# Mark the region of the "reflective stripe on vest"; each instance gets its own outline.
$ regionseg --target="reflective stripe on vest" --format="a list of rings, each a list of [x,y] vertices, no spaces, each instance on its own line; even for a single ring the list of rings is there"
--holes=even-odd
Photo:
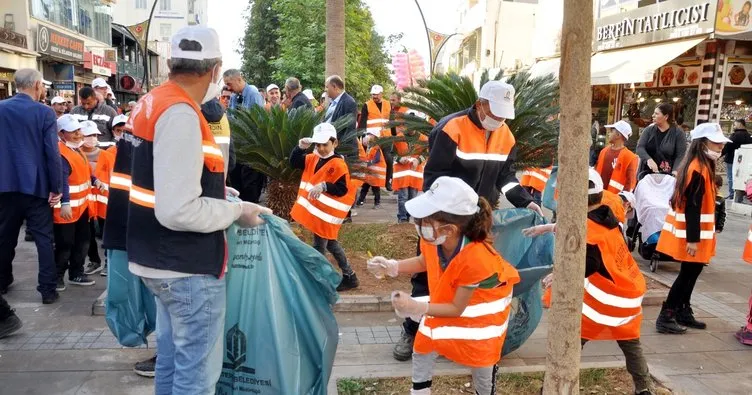
[[[444,326],[431,329],[424,324],[425,318],[421,320],[419,330],[420,333],[433,340],[485,340],[499,337],[505,334],[508,326],[508,317],[503,324],[498,326],[494,325],[478,328],[464,327]]]
[[[113,188],[128,191],[130,191],[131,183],[131,176],[121,173],[115,173],[114,171],[110,179],[110,184]]]
[[[90,190],[91,186],[90,180],[85,183],[76,185],[70,185],[69,188],[69,192],[72,193],[78,193]]]
[[[466,160],[472,160],[495,161],[500,161],[502,162],[508,160],[508,155],[488,153],[467,153],[460,150],[460,148],[456,148],[456,154],[458,158]]]
[[[68,202],[71,208],[72,207],[73,208],[82,206],[89,203],[87,202],[91,199],[90,195],[86,195],[88,196],[79,199],[71,200]],[[53,207],[58,209],[62,207],[62,203],[58,203]]]
[[[129,198],[132,203],[145,207],[154,209],[155,204],[155,196],[154,192],[134,185],[131,185],[129,192]]]
[[[414,177],[418,178],[423,179],[423,173],[413,170],[400,170],[402,171],[394,172],[393,175],[393,179],[396,179],[406,177]]]
[[[351,209],[351,205],[348,205],[335,200],[323,194],[321,194],[318,199],[318,201],[336,210],[346,213]],[[301,182],[299,188],[304,190],[308,193],[314,187],[312,184],[305,182]]]
[[[338,218],[330,214],[326,213],[322,211],[318,208],[314,206],[306,199],[301,196],[299,196],[295,203],[298,204],[305,208],[308,212],[320,219],[331,224],[336,225],[340,225],[344,222],[344,218]]]
[[[623,191],[624,187],[624,185],[617,182],[613,179],[612,178],[609,182],[609,186],[615,188],[619,192]]]
[[[587,305],[588,304],[583,303],[582,310],[582,314],[593,321],[599,324],[611,327],[617,327],[622,326],[629,323],[633,320],[641,315],[642,313],[631,316],[625,317],[615,317],[606,315],[599,313]]]
[[[514,182],[510,182],[503,186],[501,189],[502,194],[506,194],[507,193],[513,188],[520,185],[519,183]]]
[[[636,298],[626,298],[610,294],[600,289],[590,282],[589,278],[584,278],[584,285],[585,291],[595,298],[599,302],[611,306],[622,308],[634,308],[642,306],[642,300],[644,295]]]

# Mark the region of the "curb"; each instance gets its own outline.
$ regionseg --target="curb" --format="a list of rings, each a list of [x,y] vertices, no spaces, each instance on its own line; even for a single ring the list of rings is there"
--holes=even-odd
[[[104,304],[107,296],[107,290],[105,289],[101,295],[93,302],[92,307],[92,316],[104,316],[105,314],[105,308]]]

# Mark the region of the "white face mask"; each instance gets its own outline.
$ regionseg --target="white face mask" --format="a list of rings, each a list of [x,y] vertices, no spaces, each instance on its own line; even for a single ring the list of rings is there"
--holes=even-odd
[[[416,224],[415,226],[416,230],[420,237],[430,244],[435,245],[442,245],[446,240],[446,235],[442,235],[438,237],[435,237],[434,228],[430,226],[419,226]]]
[[[492,118],[487,114],[486,115],[485,110],[483,110],[484,115],[484,119],[482,121],[481,119],[481,124],[485,130],[489,131],[493,131],[501,127],[504,123],[503,121],[499,121]]]
[[[68,147],[72,149],[76,149],[80,148],[83,144],[83,141],[81,141],[77,143],[66,141],[65,144]]]
[[[330,151],[326,156],[321,155],[318,150],[314,149],[313,152],[316,156],[322,159],[326,159],[332,157],[334,154],[334,150]]]
[[[201,104],[207,103],[211,100],[216,98],[222,91],[222,87],[219,83],[219,77],[216,81],[212,80],[209,85],[203,99],[202,98]]]
[[[711,160],[716,161],[722,156],[722,153],[720,152],[713,151],[707,148],[706,147],[705,152],[706,156],[711,159]]]
[[[85,146],[88,148],[91,148],[96,146],[98,142],[98,140],[96,136],[91,136],[93,137],[84,137],[83,144]]]

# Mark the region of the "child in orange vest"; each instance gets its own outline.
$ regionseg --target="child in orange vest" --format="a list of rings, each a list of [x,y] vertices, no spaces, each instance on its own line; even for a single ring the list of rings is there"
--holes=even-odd
[[[625,357],[627,369],[633,379],[636,395],[650,395],[652,388],[652,380],[642,350],[640,340],[640,327],[642,319],[642,300],[646,290],[645,281],[638,266],[632,257],[623,238],[619,237],[622,233],[619,227],[619,222],[609,207],[602,202],[604,187],[601,175],[591,168],[589,172],[586,266],[582,312],[581,341],[583,347],[589,340],[616,340]],[[545,224],[523,230],[524,235],[532,237],[555,230],[556,224]],[[550,299],[550,287],[545,294]],[[547,277],[546,281],[550,286],[551,279]]]
[[[428,191],[406,203],[407,212],[416,220],[416,228],[421,239],[421,255],[399,261],[376,256],[367,262],[368,268],[377,278],[427,271],[430,294],[429,300],[419,300],[402,291],[393,293],[392,302],[398,315],[421,321],[415,340],[412,361],[412,394],[430,395],[434,365],[439,354],[457,363],[471,368],[476,394],[487,395],[494,393],[496,375],[509,318],[513,287],[520,280],[517,271],[499,255],[488,241],[491,234],[492,216],[491,206],[461,179],[443,176],[436,179]]]
[[[625,121],[619,121],[614,124],[605,126],[612,129],[609,135],[610,146],[603,148],[599,154],[595,167],[597,171],[602,177],[605,189],[616,194],[625,191],[633,191],[636,186],[637,170],[639,162],[638,156],[628,149],[625,145],[632,133],[632,127]]]
[[[380,188],[386,186],[386,158],[383,154],[381,147],[375,143],[380,134],[380,130],[370,129],[362,139],[362,145],[367,148],[366,155],[367,165],[365,180],[363,185],[357,202],[357,206],[363,206],[369,189],[372,189],[374,194],[374,209],[380,209]]]
[[[735,336],[740,343],[748,346],[752,346],[752,296],[750,296],[749,303],[749,309],[745,326],[741,327],[735,334]],[[743,260],[752,265],[752,225],[748,232],[743,252]]]
[[[424,151],[427,151],[428,137],[413,130],[408,130],[404,127],[398,127],[398,137],[405,137],[406,141],[394,142],[394,149],[396,154],[394,158],[395,163],[392,184],[393,189],[398,195],[398,205],[397,218],[399,223],[405,223],[409,222],[409,216],[405,208],[405,203],[418,195],[418,192],[422,190],[423,178],[423,170],[427,159]],[[420,143],[426,144],[421,148]]]
[[[329,123],[323,123],[316,126],[312,137],[301,139],[290,155],[290,163],[294,168],[303,170],[298,196],[290,214],[293,219],[314,234],[313,247],[323,255],[328,251],[333,255],[342,271],[343,278],[336,291],[344,291],[359,287],[359,280],[349,264],[343,249],[337,240],[338,232],[354,201],[355,191],[350,185],[349,171],[343,157],[334,153],[338,144],[336,128]],[[306,153],[311,144],[315,146],[313,153]]]

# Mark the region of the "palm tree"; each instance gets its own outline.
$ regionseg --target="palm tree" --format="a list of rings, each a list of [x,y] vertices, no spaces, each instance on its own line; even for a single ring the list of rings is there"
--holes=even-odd
[[[518,151],[516,162],[520,168],[532,166],[547,166],[555,158],[558,136],[558,123],[557,116],[559,112],[558,102],[559,92],[557,80],[551,76],[533,78],[526,72],[520,72],[509,77],[506,82],[514,86],[516,91],[515,106],[515,119],[506,121],[516,139]],[[403,101],[408,108],[422,112],[432,119],[437,120],[454,113],[468,109],[477,101],[478,93],[469,78],[450,73],[434,75],[431,79],[420,81],[418,86],[405,88],[406,95]],[[403,120],[395,120],[393,124],[428,134],[433,126],[426,120],[416,116],[405,115]],[[481,77],[481,86],[489,79],[487,70]],[[498,80],[503,77],[500,72],[493,80]],[[391,139],[384,139],[384,144],[389,143]]]
[[[325,52],[326,60],[325,71],[326,77],[333,75],[338,75],[344,79],[345,73],[345,0],[326,0],[326,48]]]
[[[232,111],[231,124],[236,155],[238,161],[247,163],[254,169],[266,175],[270,179],[267,188],[267,205],[278,216],[289,219],[289,214],[297,195],[302,171],[292,167],[289,162],[290,154],[301,138],[310,137],[315,126],[322,122],[324,113],[302,108],[288,112],[278,107],[274,107],[269,111],[254,105],[251,109]],[[343,118],[334,123],[335,128],[342,131],[349,120]],[[341,145],[346,146],[355,135],[342,137]],[[338,151],[342,154],[347,154],[346,150]]]

